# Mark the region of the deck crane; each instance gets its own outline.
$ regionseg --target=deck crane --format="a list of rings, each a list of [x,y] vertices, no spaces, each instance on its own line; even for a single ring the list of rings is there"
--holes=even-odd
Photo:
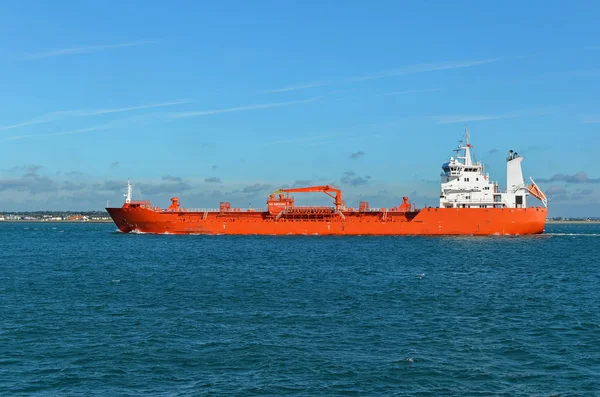
[[[335,208],[336,212],[340,212],[341,208],[343,204],[342,197],[342,193],[340,189],[334,188],[328,185],[322,186],[316,186],[296,188],[284,189],[279,189],[273,193],[283,193],[306,192],[322,192],[335,199]],[[328,192],[335,192],[335,196],[330,193]]]

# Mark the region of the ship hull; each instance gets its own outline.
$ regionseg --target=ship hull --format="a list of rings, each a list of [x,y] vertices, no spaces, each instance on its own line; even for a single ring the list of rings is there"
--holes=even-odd
[[[337,215],[329,218],[310,218],[277,219],[266,212],[234,212],[230,213],[208,212],[176,212],[143,208],[123,208],[106,208],[119,230],[125,233],[134,232],[164,234],[283,235],[526,235],[543,233],[548,209],[538,207],[522,208],[426,208],[419,211],[406,213],[382,212],[343,212],[342,216]]]

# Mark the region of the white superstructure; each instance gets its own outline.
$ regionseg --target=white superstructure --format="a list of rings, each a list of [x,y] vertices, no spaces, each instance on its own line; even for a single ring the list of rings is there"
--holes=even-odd
[[[456,150],[457,154],[456,159],[452,157],[442,165],[441,182],[440,207],[445,208],[526,208],[528,195],[532,193],[547,205],[546,198],[537,187],[533,181],[531,186],[526,186],[522,175],[521,164],[523,157],[519,156],[517,152],[510,150],[507,159],[507,189],[501,193],[498,188],[498,183],[490,180],[489,175],[485,173],[483,164],[472,161],[471,150],[474,147],[470,144],[468,128],[465,135],[465,143],[461,142]]]

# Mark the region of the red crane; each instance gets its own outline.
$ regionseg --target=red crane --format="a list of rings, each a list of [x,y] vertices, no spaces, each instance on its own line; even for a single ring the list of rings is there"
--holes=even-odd
[[[304,192],[322,192],[335,199],[335,208],[338,213],[343,205],[342,197],[342,193],[340,189],[334,188],[328,185],[324,186],[316,186],[297,188],[284,189],[280,189],[273,193],[279,193],[286,192],[284,193]],[[335,196],[329,193],[330,192],[335,192]]]

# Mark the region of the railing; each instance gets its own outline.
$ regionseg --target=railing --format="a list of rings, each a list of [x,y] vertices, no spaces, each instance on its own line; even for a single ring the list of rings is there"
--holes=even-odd
[[[327,215],[331,215],[338,214],[345,221],[345,217],[342,211],[337,211],[333,208],[328,206],[322,206],[318,207],[312,206],[289,206],[284,209],[277,214],[275,218],[276,221],[280,219],[283,215],[289,215],[293,217],[298,216],[304,216]]]
[[[137,201],[132,200],[131,202],[126,205],[132,206],[132,205],[136,206],[140,206],[140,207],[152,209],[152,206],[150,201],[146,200],[135,200]]]
[[[382,208],[375,208],[371,207],[371,208],[366,209],[348,208],[343,211],[350,212],[378,212],[391,211],[391,209],[380,207]]]
[[[286,209],[293,210],[327,210],[335,212],[335,208],[328,206],[295,206],[291,207],[286,207]],[[371,208],[362,210],[357,208],[349,208],[341,209],[340,212],[344,211],[345,212],[378,212],[391,211],[391,209],[382,207],[380,208]]]
[[[267,211],[266,208],[253,208],[255,207],[249,208],[232,208],[225,212],[263,212]]]
[[[176,210],[180,212],[198,212],[202,213],[209,212],[219,212],[219,209],[217,208],[180,208]]]
[[[184,208],[180,207],[175,210],[169,210],[168,208],[160,209],[161,211],[184,212],[210,213],[215,212],[221,212],[219,208]],[[261,212],[266,211],[264,208],[231,208],[223,212]]]
[[[333,207],[327,206],[297,206],[293,205],[295,206],[286,207],[292,210],[297,210],[295,209],[302,210],[329,210],[333,211],[334,209]]]
[[[173,210],[166,208],[151,207],[149,201],[146,205],[141,202],[131,202],[133,203],[142,205],[157,211],[178,212],[188,213],[192,212],[205,214],[210,213],[219,213],[222,211],[218,208],[185,208],[181,207]],[[328,206],[291,206],[285,208],[284,212],[289,213],[297,211],[299,212],[316,210],[319,211],[330,211],[331,213],[335,213],[335,208]],[[383,208],[385,207],[376,208],[372,207],[368,209],[348,208],[340,210],[339,213],[346,212],[376,213],[381,212],[394,212],[394,210],[390,208]],[[233,207],[222,212],[233,213],[264,212],[269,211],[264,208],[233,208]],[[461,201],[461,202],[470,203],[467,201]]]

